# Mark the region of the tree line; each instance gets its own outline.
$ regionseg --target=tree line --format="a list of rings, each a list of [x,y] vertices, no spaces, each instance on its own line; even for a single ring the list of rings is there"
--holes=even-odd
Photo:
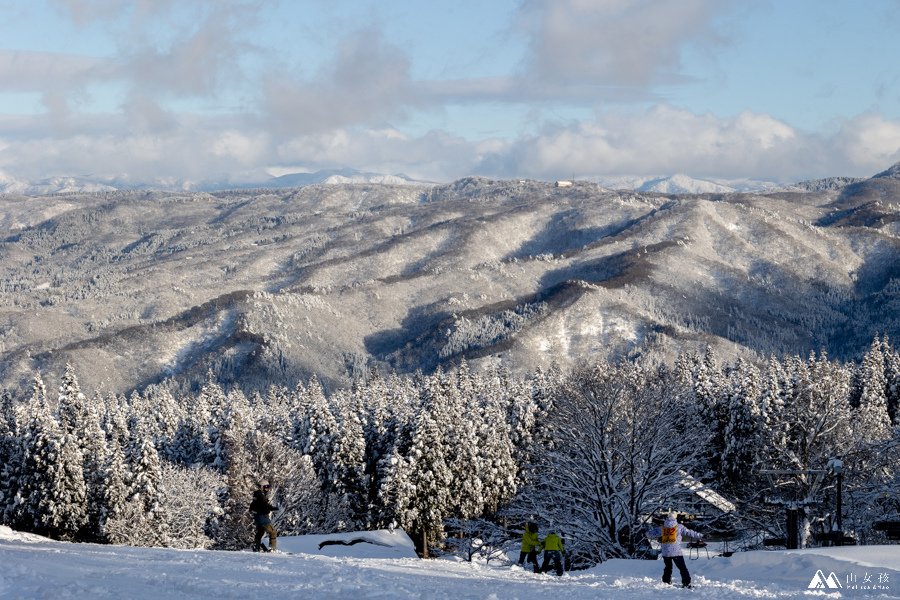
[[[424,555],[436,549],[464,548],[469,558],[478,551],[487,556],[516,537],[521,524],[530,519],[564,532],[569,550],[587,562],[638,555],[648,515],[673,505],[688,474],[734,501],[747,545],[783,532],[779,509],[770,499],[811,485],[807,472],[820,470],[834,457],[844,463],[844,526],[862,543],[882,541],[872,523],[900,517],[900,416],[900,354],[884,339],[875,339],[860,363],[840,363],[820,354],[720,365],[712,353],[681,355],[672,366],[647,362],[586,363],[568,372],[551,369],[516,378],[501,369],[474,373],[464,361],[453,371],[406,376],[369,373],[352,387],[327,393],[315,378],[290,388],[274,386],[263,393],[222,388],[213,372],[195,393],[177,393],[163,382],[127,396],[82,393],[73,367],[67,367],[56,394],[50,394],[38,374],[27,398],[0,392],[0,520],[6,525],[63,540],[189,548],[239,549],[248,547],[253,529],[247,508],[258,481],[269,480],[278,509],[272,520],[281,535],[399,527],[410,533]],[[831,527],[833,480],[821,487],[822,504],[807,510],[804,534],[811,543],[815,529]],[[761,474],[765,468],[798,472],[774,482]]]

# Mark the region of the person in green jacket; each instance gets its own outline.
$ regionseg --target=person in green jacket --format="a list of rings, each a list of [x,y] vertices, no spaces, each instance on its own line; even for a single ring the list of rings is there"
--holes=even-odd
[[[521,567],[527,558],[528,563],[533,564],[534,572],[540,573],[537,557],[537,552],[540,544],[538,536],[538,524],[529,521],[525,526],[518,563]]]
[[[540,572],[545,573],[549,570],[551,561],[558,577],[563,575],[563,565],[562,556],[564,552],[564,546],[561,537],[552,531],[546,536],[541,544],[544,554],[543,563]]]

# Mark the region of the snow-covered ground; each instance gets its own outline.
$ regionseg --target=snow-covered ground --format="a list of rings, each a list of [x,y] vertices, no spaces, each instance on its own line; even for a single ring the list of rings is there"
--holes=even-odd
[[[0,599],[67,598],[158,600],[173,598],[290,598],[313,597],[319,600],[351,598],[487,600],[564,598],[570,600],[605,598],[658,598],[665,594],[695,598],[805,598],[809,597],[900,598],[900,545],[806,550],[789,552],[759,551],[687,561],[696,585],[694,590],[671,589],[659,582],[662,561],[612,560],[590,570],[568,573],[559,578],[499,564],[475,564],[446,559],[422,560],[415,558],[410,540],[404,533],[374,532],[280,539],[279,544],[287,553],[263,554],[140,548],[55,542],[0,527]],[[809,586],[820,570],[824,579],[842,585],[839,589],[810,590]],[[368,541],[349,545],[318,545],[325,540],[351,541],[359,537]]]

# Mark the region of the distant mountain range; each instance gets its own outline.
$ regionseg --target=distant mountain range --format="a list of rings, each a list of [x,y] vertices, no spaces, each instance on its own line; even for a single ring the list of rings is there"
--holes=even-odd
[[[352,169],[333,169],[307,173],[294,173],[258,180],[239,182],[213,181],[194,182],[182,181],[134,181],[86,176],[76,177],[54,177],[33,181],[21,180],[0,172],[0,194],[14,194],[28,196],[75,193],[87,193],[134,190],[195,191],[219,191],[233,189],[278,189],[299,187],[318,184],[373,183],[400,185],[427,184],[402,175],[386,175],[377,173],[363,172]]]
[[[669,176],[655,177],[598,177],[589,179],[602,186],[611,189],[627,189],[647,193],[680,194],[725,193],[759,191],[776,189],[784,186],[775,182],[745,179],[731,180],[694,178],[684,174],[678,174]]]
[[[768,191],[683,193],[615,190],[584,180],[562,188],[551,182],[467,178],[441,185],[362,183],[208,192],[120,191],[36,197],[0,195],[0,387],[27,389],[35,372],[42,372],[50,388],[69,362],[75,367],[84,389],[124,392],[169,378],[188,386],[203,382],[211,370],[224,383],[259,389],[317,376],[329,387],[342,385],[372,369],[410,373],[452,366],[465,358],[475,368],[499,365],[516,372],[589,360],[647,357],[670,361],[681,351],[701,352],[709,345],[724,359],[763,360],[768,354],[799,354],[823,350],[836,359],[858,358],[876,335],[900,336],[900,167],[896,165],[864,181],[832,179]]]
[[[281,189],[323,184],[327,185],[371,183],[398,185],[427,185],[435,183],[416,180],[403,174],[389,175],[344,168],[281,175],[258,180],[238,182],[220,181],[191,182],[187,181],[137,181],[86,176],[53,177],[32,181],[22,180],[0,172],[0,194],[14,194],[28,196],[75,193],[89,193],[131,190],[196,191],[220,191],[238,189]],[[751,192],[787,189],[798,191],[822,191],[839,188],[862,179],[845,177],[832,177],[786,185],[770,181],[746,179],[711,179],[697,178],[682,174],[654,177],[624,176],[607,176],[589,177],[585,179],[608,189],[626,189],[644,193],[689,194]]]

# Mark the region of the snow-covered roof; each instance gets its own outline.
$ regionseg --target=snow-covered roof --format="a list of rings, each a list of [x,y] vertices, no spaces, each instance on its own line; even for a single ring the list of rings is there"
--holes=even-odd
[[[682,476],[681,484],[693,493],[719,510],[724,513],[732,512],[736,510],[736,506],[723,496],[696,479],[688,473],[684,471],[678,471]]]

